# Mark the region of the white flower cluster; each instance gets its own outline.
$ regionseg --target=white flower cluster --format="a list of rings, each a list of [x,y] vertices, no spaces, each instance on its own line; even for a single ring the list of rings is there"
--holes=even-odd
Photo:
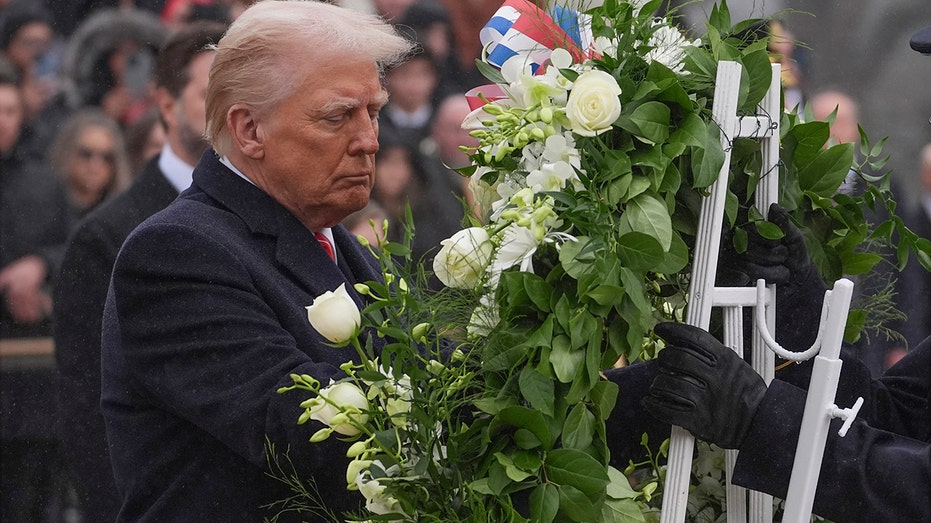
[[[686,47],[702,45],[699,39],[689,41],[679,30],[672,26],[664,18],[653,22],[656,29],[648,41],[648,46],[652,49],[644,56],[647,62],[657,61],[678,74],[689,74],[684,69],[684,61],[686,54]]]

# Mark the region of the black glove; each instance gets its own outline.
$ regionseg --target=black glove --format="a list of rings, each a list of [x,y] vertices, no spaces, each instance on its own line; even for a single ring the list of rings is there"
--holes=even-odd
[[[722,286],[740,286],[755,285],[756,280],[762,278],[769,284],[776,284],[777,316],[774,337],[791,351],[803,351],[809,348],[816,338],[826,286],[819,272],[811,260],[801,231],[794,225],[789,214],[783,207],[775,203],[770,206],[768,220],[781,228],[785,235],[778,240],[771,240],[761,237],[754,227],[748,227],[748,246],[746,252],[737,254],[728,238],[723,242],[719,264],[717,285]]]
[[[779,227],[785,235],[777,240],[766,239],[759,235],[755,227],[747,227],[748,244],[747,250],[741,254],[735,251],[729,237],[723,242],[719,266],[721,284],[732,286],[755,285],[756,280],[762,278],[769,284],[775,284],[780,287],[780,293],[792,293],[813,284],[820,286],[821,292],[825,290],[823,281],[808,254],[802,233],[792,222],[790,215],[783,207],[775,203],[770,206],[768,220]]]
[[[663,323],[656,326],[654,332],[666,340],[667,346],[658,354],[659,373],[651,385],[649,395],[643,399],[643,405],[650,414],[661,420],[684,428],[700,439],[713,443],[723,448],[738,448],[748,432],[753,418],[767,390],[763,379],[733,351],[722,344],[706,331],[686,324],[674,323]]]

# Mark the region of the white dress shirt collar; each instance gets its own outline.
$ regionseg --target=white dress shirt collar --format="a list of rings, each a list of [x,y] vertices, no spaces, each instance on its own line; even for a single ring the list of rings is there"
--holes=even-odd
[[[183,160],[174,152],[169,144],[165,143],[160,154],[158,161],[158,165],[162,173],[173,187],[180,193],[189,187],[192,181],[192,174],[194,167]]]

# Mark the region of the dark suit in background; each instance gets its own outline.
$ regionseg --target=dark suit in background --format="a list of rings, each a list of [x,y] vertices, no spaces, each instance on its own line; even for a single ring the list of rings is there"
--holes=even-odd
[[[57,363],[60,375],[59,388],[58,431],[75,477],[84,517],[88,521],[113,521],[119,509],[119,500],[111,469],[104,424],[100,409],[100,342],[101,322],[111,271],[122,243],[132,230],[145,219],[168,205],[179,194],[162,173],[156,158],[148,162],[140,175],[127,190],[102,205],[79,223],[72,235],[61,266],[60,283],[55,290],[55,318],[54,333]]]
[[[130,235],[116,261],[104,317],[102,410],[106,421],[115,476],[124,501],[120,521],[261,521],[263,505],[287,498],[290,494],[283,485],[266,475],[265,436],[284,454],[287,442],[305,442],[318,427],[296,424],[305,395],[298,393],[276,394],[277,388],[291,384],[289,373],[307,373],[324,382],[343,373],[337,368],[352,356],[351,349],[330,347],[308,322],[305,309],[317,296],[343,284],[361,307],[362,301],[352,288],[352,283],[381,278],[377,262],[341,225],[333,229],[340,267],[333,263],[308,229],[273,198],[220,163],[211,148],[195,169],[193,185],[166,209],[146,221]],[[334,510],[355,509],[360,499],[346,489],[344,478],[346,445],[332,437],[324,443],[290,447],[290,457],[302,477],[315,477],[323,497]]]
[[[918,261],[914,255],[910,255],[909,261],[906,267],[898,277],[897,283],[898,297],[898,306],[909,318],[902,323],[900,330],[908,342],[910,347],[914,347],[926,337],[931,335],[931,274]],[[931,212],[927,209],[923,200],[917,205],[912,207],[904,217],[906,223],[912,231],[922,238],[931,239]]]

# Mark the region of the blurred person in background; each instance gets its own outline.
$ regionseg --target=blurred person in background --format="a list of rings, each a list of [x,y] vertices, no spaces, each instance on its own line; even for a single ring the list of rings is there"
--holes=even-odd
[[[16,74],[11,64],[0,59],[0,297],[0,338],[49,335],[49,315],[51,304],[48,287],[59,261],[69,228],[68,200],[64,188],[56,174],[41,161],[31,157],[25,152],[21,139],[24,112],[21,92],[15,80]]]
[[[434,94],[439,81],[436,66],[427,48],[420,45],[409,60],[390,69],[385,75],[384,83],[390,99],[380,115],[380,127],[384,132],[395,134],[406,143],[414,146],[429,135],[434,109]]]
[[[400,31],[411,39],[420,42],[432,59],[437,73],[438,82],[434,90],[433,102],[436,106],[441,100],[454,93],[465,92],[479,84],[488,82],[483,78],[478,79],[464,71],[455,52],[455,39],[448,11],[444,5],[434,0],[419,0],[408,7],[396,24]]]
[[[62,176],[68,193],[71,209],[77,219],[82,217],[106,199],[124,189],[130,181],[129,162],[121,129],[118,124],[105,113],[94,107],[77,111],[65,122],[50,151],[49,166]]]
[[[0,18],[0,49],[17,69],[24,106],[24,117],[26,122],[30,122],[43,110],[57,90],[57,56],[53,46],[55,39],[51,16],[41,3],[34,0],[17,0],[4,9]]]
[[[34,125],[36,147],[48,149],[65,120],[75,111],[88,107],[98,107],[125,128],[146,112],[154,103],[153,86],[151,80],[155,54],[164,41],[167,33],[156,14],[135,8],[131,9],[108,9],[96,10],[82,22],[68,39],[63,53],[61,65],[60,90],[37,118]]]
[[[481,55],[483,47],[480,40],[480,31],[501,6],[502,0],[436,0],[444,5],[449,14],[454,40],[454,53],[464,74],[466,90],[489,83],[487,79],[476,69],[475,62]]]
[[[24,108],[14,66],[0,57],[0,338],[34,338],[50,336],[52,305],[50,287],[69,228],[67,197],[58,177],[41,161],[26,154],[21,138]],[[0,521],[9,522],[59,521],[55,508],[61,508],[58,486],[63,483],[52,419],[47,410],[54,399],[47,397],[53,374],[42,369],[19,368],[4,361],[0,384]]]
[[[101,320],[112,268],[122,243],[136,225],[165,207],[190,185],[194,166],[208,146],[205,137],[205,95],[210,67],[214,54],[207,46],[218,42],[226,28],[223,24],[201,21],[188,24],[171,35],[158,54],[155,67],[156,97],[160,120],[166,129],[164,146],[143,168],[129,188],[91,213],[78,224],[68,243],[55,291],[54,334],[59,375],[59,427],[66,457],[74,473],[80,508],[87,521],[115,521],[120,503],[111,468],[104,424],[100,409]]]
[[[140,173],[144,165],[161,151],[166,141],[165,128],[158,109],[153,107],[125,130],[126,146],[130,164],[130,171],[134,177]]]

